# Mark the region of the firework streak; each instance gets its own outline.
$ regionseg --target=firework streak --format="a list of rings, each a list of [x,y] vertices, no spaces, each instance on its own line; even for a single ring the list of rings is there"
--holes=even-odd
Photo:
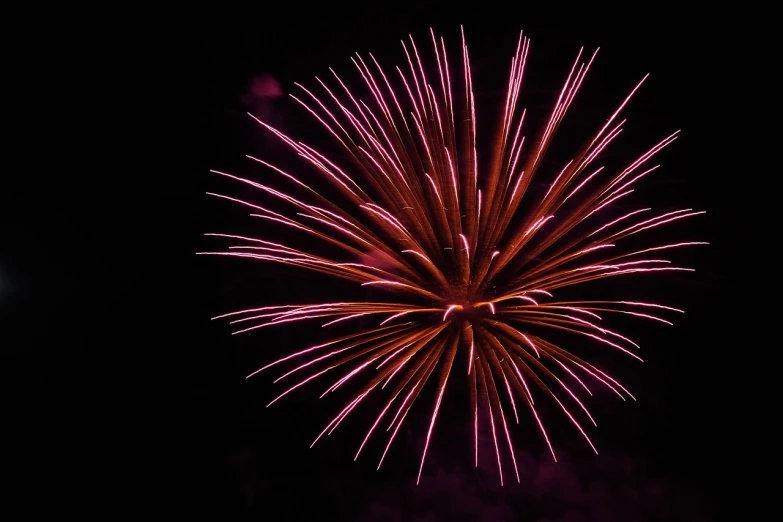
[[[630,339],[603,326],[603,315],[620,314],[670,324],[662,315],[683,310],[647,302],[598,300],[558,301],[554,296],[559,289],[603,278],[663,271],[690,271],[658,257],[671,249],[706,243],[680,242],[627,251],[617,247],[625,237],[703,213],[685,209],[662,213],[641,207],[614,219],[601,219],[602,212],[633,192],[635,183],[656,168],[649,161],[678,135],[667,136],[621,170],[609,174],[596,164],[597,157],[621,134],[624,123],[617,118],[647,77],[635,85],[625,100],[537,194],[527,191],[555,134],[596,56],[578,53],[545,126],[528,142],[522,132],[525,112],[517,107],[531,40],[521,34],[512,61],[505,104],[495,141],[479,180],[474,93],[469,55],[463,32],[460,58],[447,57],[444,40],[430,33],[436,67],[428,75],[412,38],[402,42],[407,64],[394,70],[383,69],[372,55],[350,58],[367,88],[366,100],[358,99],[331,68],[332,86],[318,78],[315,90],[296,84],[300,92],[291,96],[329,132],[345,155],[335,160],[254,117],[260,125],[294,151],[335,190],[329,198],[306,183],[308,179],[249,156],[292,190],[288,191],[220,171],[213,172],[253,187],[291,208],[288,216],[225,194],[209,194],[251,208],[253,218],[277,223],[332,245],[345,255],[335,260],[258,238],[226,234],[207,234],[231,243],[226,250],[202,253],[294,265],[388,292],[389,302],[334,302],[319,304],[269,306],[223,314],[242,333],[305,320],[324,319],[324,327],[364,317],[376,326],[289,354],[249,375],[284,364],[295,365],[276,379],[289,385],[270,405],[306,384],[334,376],[322,397],[363,373],[370,379],[312,442],[331,432],[373,391],[387,393],[387,402],[361,441],[356,458],[372,434],[385,430],[389,436],[379,466],[425,383],[433,377],[437,385],[417,479],[418,483],[449,377],[460,367],[468,374],[475,439],[475,459],[478,466],[478,426],[482,421],[490,424],[501,484],[504,476],[501,455],[507,453],[519,481],[509,425],[526,408],[556,460],[554,449],[538,412],[540,404],[557,404],[596,453],[583,425],[596,423],[576,393],[592,395],[589,384],[604,386],[622,399],[634,397],[619,382],[594,365],[532,332],[549,329],[567,332],[588,343],[638,359],[639,346]]]

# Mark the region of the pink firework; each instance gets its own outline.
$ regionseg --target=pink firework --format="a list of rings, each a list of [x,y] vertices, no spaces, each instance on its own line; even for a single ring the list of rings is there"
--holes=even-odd
[[[290,95],[334,140],[344,155],[331,157],[252,116],[258,124],[300,156],[309,173],[288,172],[259,158],[249,157],[274,182],[257,181],[220,171],[212,172],[250,186],[291,210],[284,213],[228,195],[210,194],[250,209],[250,215],[331,246],[341,257],[328,257],[281,243],[231,234],[207,234],[230,243],[225,250],[202,253],[298,266],[373,288],[389,297],[383,302],[325,302],[320,304],[267,306],[221,314],[241,333],[308,320],[321,320],[325,328],[362,319],[376,325],[294,352],[251,373],[290,365],[275,381],[287,385],[270,405],[298,389],[333,378],[321,397],[356,379],[367,381],[313,441],[333,432],[371,393],[384,394],[386,402],[357,448],[356,459],[374,432],[389,435],[378,468],[425,384],[433,377],[437,384],[417,476],[419,481],[452,373],[463,364],[470,392],[477,466],[479,423],[489,423],[501,484],[504,476],[502,455],[507,455],[519,481],[511,430],[526,410],[556,461],[555,450],[539,412],[547,404],[561,410],[595,452],[585,426],[596,423],[584,403],[594,385],[603,386],[624,400],[634,396],[614,378],[546,337],[548,329],[568,333],[580,346],[609,351],[641,361],[638,343],[606,326],[604,318],[615,314],[672,325],[666,317],[683,310],[636,300],[559,300],[554,296],[562,289],[604,278],[688,270],[662,258],[668,250],[707,243],[679,242],[623,250],[624,238],[704,213],[687,208],[665,213],[642,207],[608,220],[606,210],[635,191],[636,184],[658,167],[649,165],[657,153],[677,139],[677,131],[661,140],[621,169],[611,170],[597,164],[603,151],[618,138],[626,121],[618,117],[647,77],[641,79],[604,123],[554,173],[540,192],[529,190],[555,134],[578,93],[597,54],[578,52],[547,120],[538,133],[526,139],[523,128],[526,113],[518,105],[531,40],[521,34],[512,59],[505,100],[493,150],[480,157],[476,144],[475,98],[469,54],[463,33],[460,53],[448,57],[444,40],[429,32],[436,68],[427,71],[413,37],[403,41],[404,66],[385,70],[372,55],[351,57],[366,94],[362,99],[332,70],[330,83],[317,79],[312,88],[297,84],[300,93]],[[334,191],[330,194],[312,187],[314,180],[326,181]]]

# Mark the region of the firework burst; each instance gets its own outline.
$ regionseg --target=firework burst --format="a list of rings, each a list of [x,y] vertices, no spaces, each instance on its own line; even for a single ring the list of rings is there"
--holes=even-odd
[[[602,385],[625,401],[632,393],[604,371],[540,335],[546,328],[570,333],[578,341],[640,360],[638,344],[603,325],[604,315],[619,314],[670,324],[662,315],[683,310],[635,300],[557,300],[559,289],[600,279],[642,273],[688,270],[659,257],[667,250],[705,243],[681,242],[621,251],[624,238],[703,213],[686,209],[662,213],[641,207],[612,220],[602,219],[602,211],[631,194],[637,182],[658,167],[649,165],[653,156],[677,138],[677,131],[613,174],[596,164],[601,154],[624,130],[619,114],[646,79],[637,83],[620,105],[547,184],[541,195],[528,190],[557,131],[597,55],[578,52],[545,126],[529,141],[522,132],[526,112],[517,107],[531,40],[521,34],[512,60],[507,92],[493,151],[480,161],[477,150],[474,87],[464,33],[459,58],[448,57],[443,39],[430,32],[435,67],[428,75],[413,38],[402,41],[406,65],[387,71],[371,55],[350,58],[367,88],[366,100],[355,96],[333,69],[331,86],[317,77],[317,91],[298,84],[299,93],[290,95],[329,132],[345,155],[334,159],[254,117],[260,125],[298,154],[316,173],[312,178],[287,172],[259,158],[249,157],[290,187],[290,192],[221,171],[212,171],[255,188],[290,208],[288,215],[227,195],[210,194],[252,209],[251,217],[273,222],[336,247],[343,255],[334,259],[259,238],[225,234],[207,234],[233,243],[227,249],[203,254],[245,258],[306,268],[387,292],[387,302],[328,302],[320,304],[268,306],[222,314],[242,333],[305,320],[324,319],[323,327],[368,317],[376,326],[289,354],[249,375],[288,363],[294,366],[275,380],[290,384],[269,405],[305,385],[337,374],[322,397],[362,374],[369,380],[313,441],[331,432],[373,391],[387,393],[385,405],[359,444],[356,459],[373,432],[385,430],[389,434],[378,468],[426,382],[435,377],[437,386],[416,482],[420,477],[449,378],[460,367],[467,372],[478,466],[478,430],[482,421],[490,424],[501,483],[504,475],[501,454],[508,453],[517,481],[519,477],[509,426],[527,409],[556,461],[555,451],[537,410],[548,401],[560,408],[597,454],[583,425],[596,423],[576,392],[592,394],[588,384]],[[314,178],[326,180],[335,190],[330,196],[312,187]]]

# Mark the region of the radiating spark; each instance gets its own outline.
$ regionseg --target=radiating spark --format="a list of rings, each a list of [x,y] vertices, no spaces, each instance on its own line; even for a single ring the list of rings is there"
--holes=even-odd
[[[532,348],[536,355],[536,356],[540,358],[540,355],[536,346],[526,335],[522,334],[522,336],[528,345]]]
[[[534,290],[529,290],[528,293],[539,293],[545,295],[549,297],[553,297],[553,295],[549,292],[545,290],[539,289],[532,289]]]
[[[468,258],[469,258],[469,248],[467,239],[463,234],[459,234],[465,248],[465,253]]]
[[[443,321],[445,322],[449,314],[454,310],[459,308],[463,308],[459,305],[450,305],[447,309],[443,316]]]
[[[400,317],[409,313],[408,311],[404,311],[393,315],[389,317],[380,323],[380,325],[383,325],[391,321],[396,318]]]
[[[339,322],[353,318],[360,317],[366,315],[366,313],[357,313],[359,314],[354,314],[334,320],[329,322],[322,325],[322,327],[325,327],[336,323]]]

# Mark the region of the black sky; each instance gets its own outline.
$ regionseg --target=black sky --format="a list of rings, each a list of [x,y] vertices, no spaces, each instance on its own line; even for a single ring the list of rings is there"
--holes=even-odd
[[[722,302],[730,292],[727,273],[731,216],[712,143],[721,130],[713,99],[703,94],[717,62],[707,54],[710,29],[678,12],[616,12],[611,16],[528,16],[503,9],[453,8],[423,2],[417,7],[317,8],[277,4],[261,14],[212,23],[197,30],[177,24],[155,45],[139,41],[112,58],[123,63],[116,78],[91,86],[108,108],[90,135],[100,135],[101,159],[29,177],[19,203],[36,212],[10,235],[15,254],[3,258],[0,288],[7,394],[15,438],[8,449],[27,508],[82,509],[111,517],[129,510],[158,510],[177,515],[203,514],[220,520],[452,520],[658,520],[714,520],[721,507],[725,447],[726,363],[710,354],[730,351],[733,333],[716,327],[727,320]],[[680,128],[683,137],[660,158],[664,168],[636,199],[665,207],[684,206],[707,210],[706,218],[684,227],[677,237],[709,241],[711,246],[676,257],[697,273],[641,286],[642,293],[663,292],[689,312],[673,327],[633,327],[646,350],[645,365],[615,357],[612,368],[639,392],[633,405],[602,396],[591,404],[599,416],[595,438],[602,453],[596,458],[564,427],[555,437],[567,461],[554,472],[532,426],[520,426],[517,444],[528,460],[528,483],[498,489],[489,445],[479,471],[470,465],[470,443],[459,403],[447,407],[435,434],[435,447],[419,489],[413,484],[421,446],[421,419],[401,438],[387,468],[375,472],[379,444],[355,464],[352,459],[358,436],[374,408],[312,450],[307,446],[340,403],[319,401],[312,389],[270,409],[263,408],[276,389],[267,377],[245,382],[244,376],[263,362],[322,333],[312,328],[269,331],[267,339],[232,337],[226,325],[208,321],[211,316],[247,305],[295,301],[340,290],[340,286],[294,270],[198,258],[193,253],[211,246],[200,234],[248,227],[242,214],[207,198],[203,193],[225,185],[208,174],[210,168],[252,173],[244,154],[277,154],[275,146],[246,116],[248,89],[254,76],[272,75],[287,95],[297,80],[306,84],[332,66],[350,76],[350,54],[371,51],[385,65],[399,64],[405,58],[398,41],[410,33],[425,43],[430,25],[455,49],[463,23],[473,59],[479,119],[491,120],[520,28],[533,39],[524,90],[534,106],[551,103],[579,46],[602,48],[582,97],[561,132],[584,130],[597,123],[645,72],[652,76],[629,111],[628,144],[635,152]],[[310,120],[284,95],[259,108],[288,132],[314,135]],[[79,140],[83,158],[89,158],[95,139]],[[584,136],[563,140],[563,155]]]

